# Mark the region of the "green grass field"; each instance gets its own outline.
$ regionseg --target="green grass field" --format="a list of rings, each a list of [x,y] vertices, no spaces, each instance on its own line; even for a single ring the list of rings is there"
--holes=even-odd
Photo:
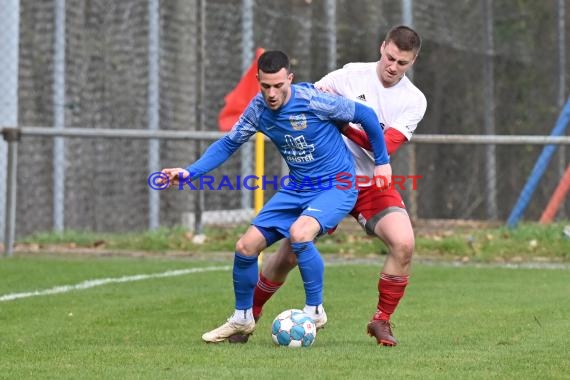
[[[201,334],[223,322],[234,311],[230,261],[207,261],[155,258],[31,256],[19,253],[16,257],[0,260],[0,378],[12,379],[65,378],[178,379],[370,379],[374,378],[439,379],[570,379],[570,269],[519,269],[495,267],[415,265],[406,296],[393,319],[400,345],[394,348],[381,347],[365,334],[365,326],[375,307],[377,277],[380,263],[337,263],[326,267],[325,301],[330,323],[318,335],[315,344],[306,350],[274,347],[270,333],[271,320],[282,310],[301,307],[304,303],[302,284],[297,271],[268,305],[253,337],[244,345],[209,345],[201,342]],[[172,270],[189,270],[182,275],[133,279],[137,275],[152,275]],[[43,296],[41,291],[59,286],[83,284],[84,289],[60,287],[61,293]],[[10,300],[13,295],[37,291],[38,295]],[[98,284],[86,280],[107,279],[108,283]]]

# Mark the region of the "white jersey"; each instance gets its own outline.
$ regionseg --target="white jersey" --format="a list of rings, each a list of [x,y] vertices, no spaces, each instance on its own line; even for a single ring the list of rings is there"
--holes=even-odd
[[[380,81],[376,70],[378,62],[368,62],[364,63],[348,63],[341,69],[331,72],[318,81],[316,85],[325,87],[335,93],[363,103],[374,109],[384,129],[395,128],[409,140],[426,112],[427,102],[423,93],[404,75],[398,83],[391,87],[385,88]],[[371,152],[367,151],[343,136],[344,140],[355,159],[357,175],[372,176],[374,169],[374,158]]]

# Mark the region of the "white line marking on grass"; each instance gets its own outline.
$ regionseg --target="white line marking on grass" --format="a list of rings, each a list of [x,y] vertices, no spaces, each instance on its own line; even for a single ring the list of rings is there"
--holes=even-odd
[[[120,283],[145,280],[149,279],[179,276],[194,273],[230,270],[231,266],[215,266],[213,267],[194,268],[188,269],[174,270],[153,274],[146,274],[90,280],[85,281],[75,285],[65,285],[43,290],[38,290],[31,292],[13,293],[0,296],[0,302],[10,301],[23,298],[64,293],[76,290],[81,290],[113,283]],[[463,263],[451,262],[453,263],[425,260],[417,261],[423,265],[438,266],[465,267],[492,268],[525,269],[570,269],[570,265],[563,263],[529,263],[507,264],[481,264]],[[369,260],[365,259],[361,260],[335,260],[325,263],[325,266],[343,266],[348,265],[371,264],[378,265],[382,264],[383,260]]]
[[[69,285],[57,286],[49,289],[32,291],[33,292],[13,293],[0,296],[0,302],[9,301],[24,298],[64,293],[76,290],[82,290],[113,283],[121,283],[145,280],[149,279],[169,277],[179,276],[194,273],[200,273],[212,271],[219,271],[232,269],[230,266],[218,266],[216,267],[209,267],[174,270],[153,274],[145,274],[126,276],[115,278],[106,278],[89,280],[73,285]]]

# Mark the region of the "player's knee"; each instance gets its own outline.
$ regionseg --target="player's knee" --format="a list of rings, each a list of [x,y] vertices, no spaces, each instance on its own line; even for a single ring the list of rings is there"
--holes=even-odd
[[[289,254],[283,258],[279,264],[279,269],[283,272],[288,272],[294,268],[297,264],[297,256],[294,254]]]
[[[296,225],[292,225],[290,229],[290,238],[291,242],[305,242],[312,241],[314,237],[313,237],[311,233],[305,229],[304,229],[300,226]]]
[[[317,221],[309,217],[305,217],[296,221],[290,228],[289,232],[290,234],[290,242],[306,242],[313,241],[317,235],[320,227]]]
[[[235,248],[236,252],[238,252],[243,255],[248,256],[252,256],[258,254],[258,253],[253,245],[248,243],[247,240],[242,237],[236,243]]]
[[[399,261],[402,266],[407,266],[411,264],[413,254],[415,245],[414,239],[409,239],[407,240],[403,240],[395,242],[391,245],[390,249],[390,253]]]

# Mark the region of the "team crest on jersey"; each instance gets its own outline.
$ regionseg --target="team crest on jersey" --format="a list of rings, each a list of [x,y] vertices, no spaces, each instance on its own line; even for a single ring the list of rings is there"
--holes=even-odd
[[[297,131],[305,129],[307,126],[307,120],[304,114],[299,114],[301,115],[294,115],[290,116],[290,122],[294,130],[298,130]]]

